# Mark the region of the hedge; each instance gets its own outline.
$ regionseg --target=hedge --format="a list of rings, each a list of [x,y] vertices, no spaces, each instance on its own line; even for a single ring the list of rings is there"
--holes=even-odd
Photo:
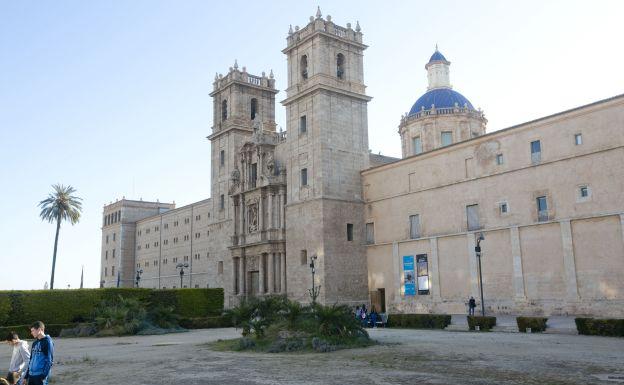
[[[451,315],[429,314],[391,314],[388,318],[388,326],[403,328],[415,328],[438,329],[445,329],[451,322]]]
[[[9,332],[15,332],[19,335],[20,339],[31,339],[32,337],[30,331],[30,324],[26,325],[6,326],[0,327],[0,336],[3,341]],[[53,337],[58,337],[62,329],[68,329],[76,327],[76,324],[70,323],[72,324],[45,324],[45,333]]]
[[[233,326],[230,318],[222,316],[215,317],[189,318],[184,318],[180,319],[180,326],[187,329],[199,329],[218,328],[231,327]]]
[[[586,335],[609,336],[624,337],[624,319],[605,319],[583,318],[575,318],[575,323],[579,334]]]
[[[40,320],[46,324],[67,324],[87,321],[92,318],[94,308],[103,301],[116,300],[119,296],[136,298],[148,307],[161,305],[172,306],[180,316],[191,318],[219,315],[223,312],[223,289],[219,288],[203,289],[176,289],[162,290],[131,288],[107,288],[103,289],[53,290],[19,291],[0,291],[0,326],[7,325],[29,325],[36,320]]]
[[[531,328],[531,333],[536,333],[545,331],[547,327],[547,322],[548,318],[540,317],[517,317],[516,320],[519,331],[523,333],[527,333],[527,328]]]
[[[475,330],[475,326],[479,326],[480,331],[488,331],[493,328],[496,324],[496,317],[490,316],[467,316],[468,326],[469,324],[469,330]]]

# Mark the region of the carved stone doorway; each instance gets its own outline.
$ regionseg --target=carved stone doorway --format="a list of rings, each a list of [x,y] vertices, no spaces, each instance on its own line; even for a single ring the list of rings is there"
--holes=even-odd
[[[251,271],[247,274],[249,274],[248,280],[249,284],[248,289],[248,295],[253,296],[257,296],[259,292],[259,271]]]

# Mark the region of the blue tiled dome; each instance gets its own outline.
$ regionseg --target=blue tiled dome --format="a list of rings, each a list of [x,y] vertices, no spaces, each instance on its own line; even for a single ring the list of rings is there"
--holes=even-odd
[[[436,61],[447,61],[443,54],[441,53],[436,49],[436,50],[429,60],[429,63]]]
[[[451,89],[445,88],[441,88],[428,91],[417,100],[412,107],[409,113],[410,116],[422,110],[422,106],[426,110],[430,110],[433,103],[436,109],[454,107],[456,102],[459,107],[464,107],[465,103],[470,110],[474,110],[474,108],[468,99],[459,93]]]

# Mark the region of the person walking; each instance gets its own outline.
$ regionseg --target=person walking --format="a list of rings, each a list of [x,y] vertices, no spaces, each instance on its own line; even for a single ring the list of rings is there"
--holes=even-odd
[[[30,327],[31,333],[35,340],[32,344],[31,351],[31,355],[27,370],[24,376],[24,379],[28,385],[47,385],[51,372],[51,368],[53,364],[54,349],[54,345],[50,336],[45,334],[45,327],[44,323],[40,321],[36,321]]]
[[[470,316],[474,316],[474,311],[476,307],[476,301],[473,296],[471,296],[468,303],[469,309],[469,314]]]
[[[7,334],[5,339],[8,344],[13,347],[12,352],[7,378],[14,376],[15,371],[21,375],[24,374],[25,365],[26,366],[30,359],[30,350],[26,341],[21,340],[16,332],[12,331]]]

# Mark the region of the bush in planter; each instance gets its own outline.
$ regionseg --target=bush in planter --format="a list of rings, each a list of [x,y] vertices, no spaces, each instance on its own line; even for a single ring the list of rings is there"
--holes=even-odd
[[[604,319],[582,318],[575,318],[575,321],[579,334],[586,335],[611,336],[624,337],[624,319]]]
[[[545,331],[547,326],[547,322],[548,318],[540,317],[517,317],[516,319],[518,328],[520,332],[525,333],[527,328],[530,328],[532,333],[541,332]]]
[[[411,328],[442,329],[446,328],[451,322],[451,315],[429,314],[393,314],[388,317],[388,322],[390,327]]]
[[[467,316],[468,324],[469,326],[469,330],[475,330],[475,326],[479,326],[480,331],[488,331],[493,328],[496,324],[496,317],[490,316]]]

